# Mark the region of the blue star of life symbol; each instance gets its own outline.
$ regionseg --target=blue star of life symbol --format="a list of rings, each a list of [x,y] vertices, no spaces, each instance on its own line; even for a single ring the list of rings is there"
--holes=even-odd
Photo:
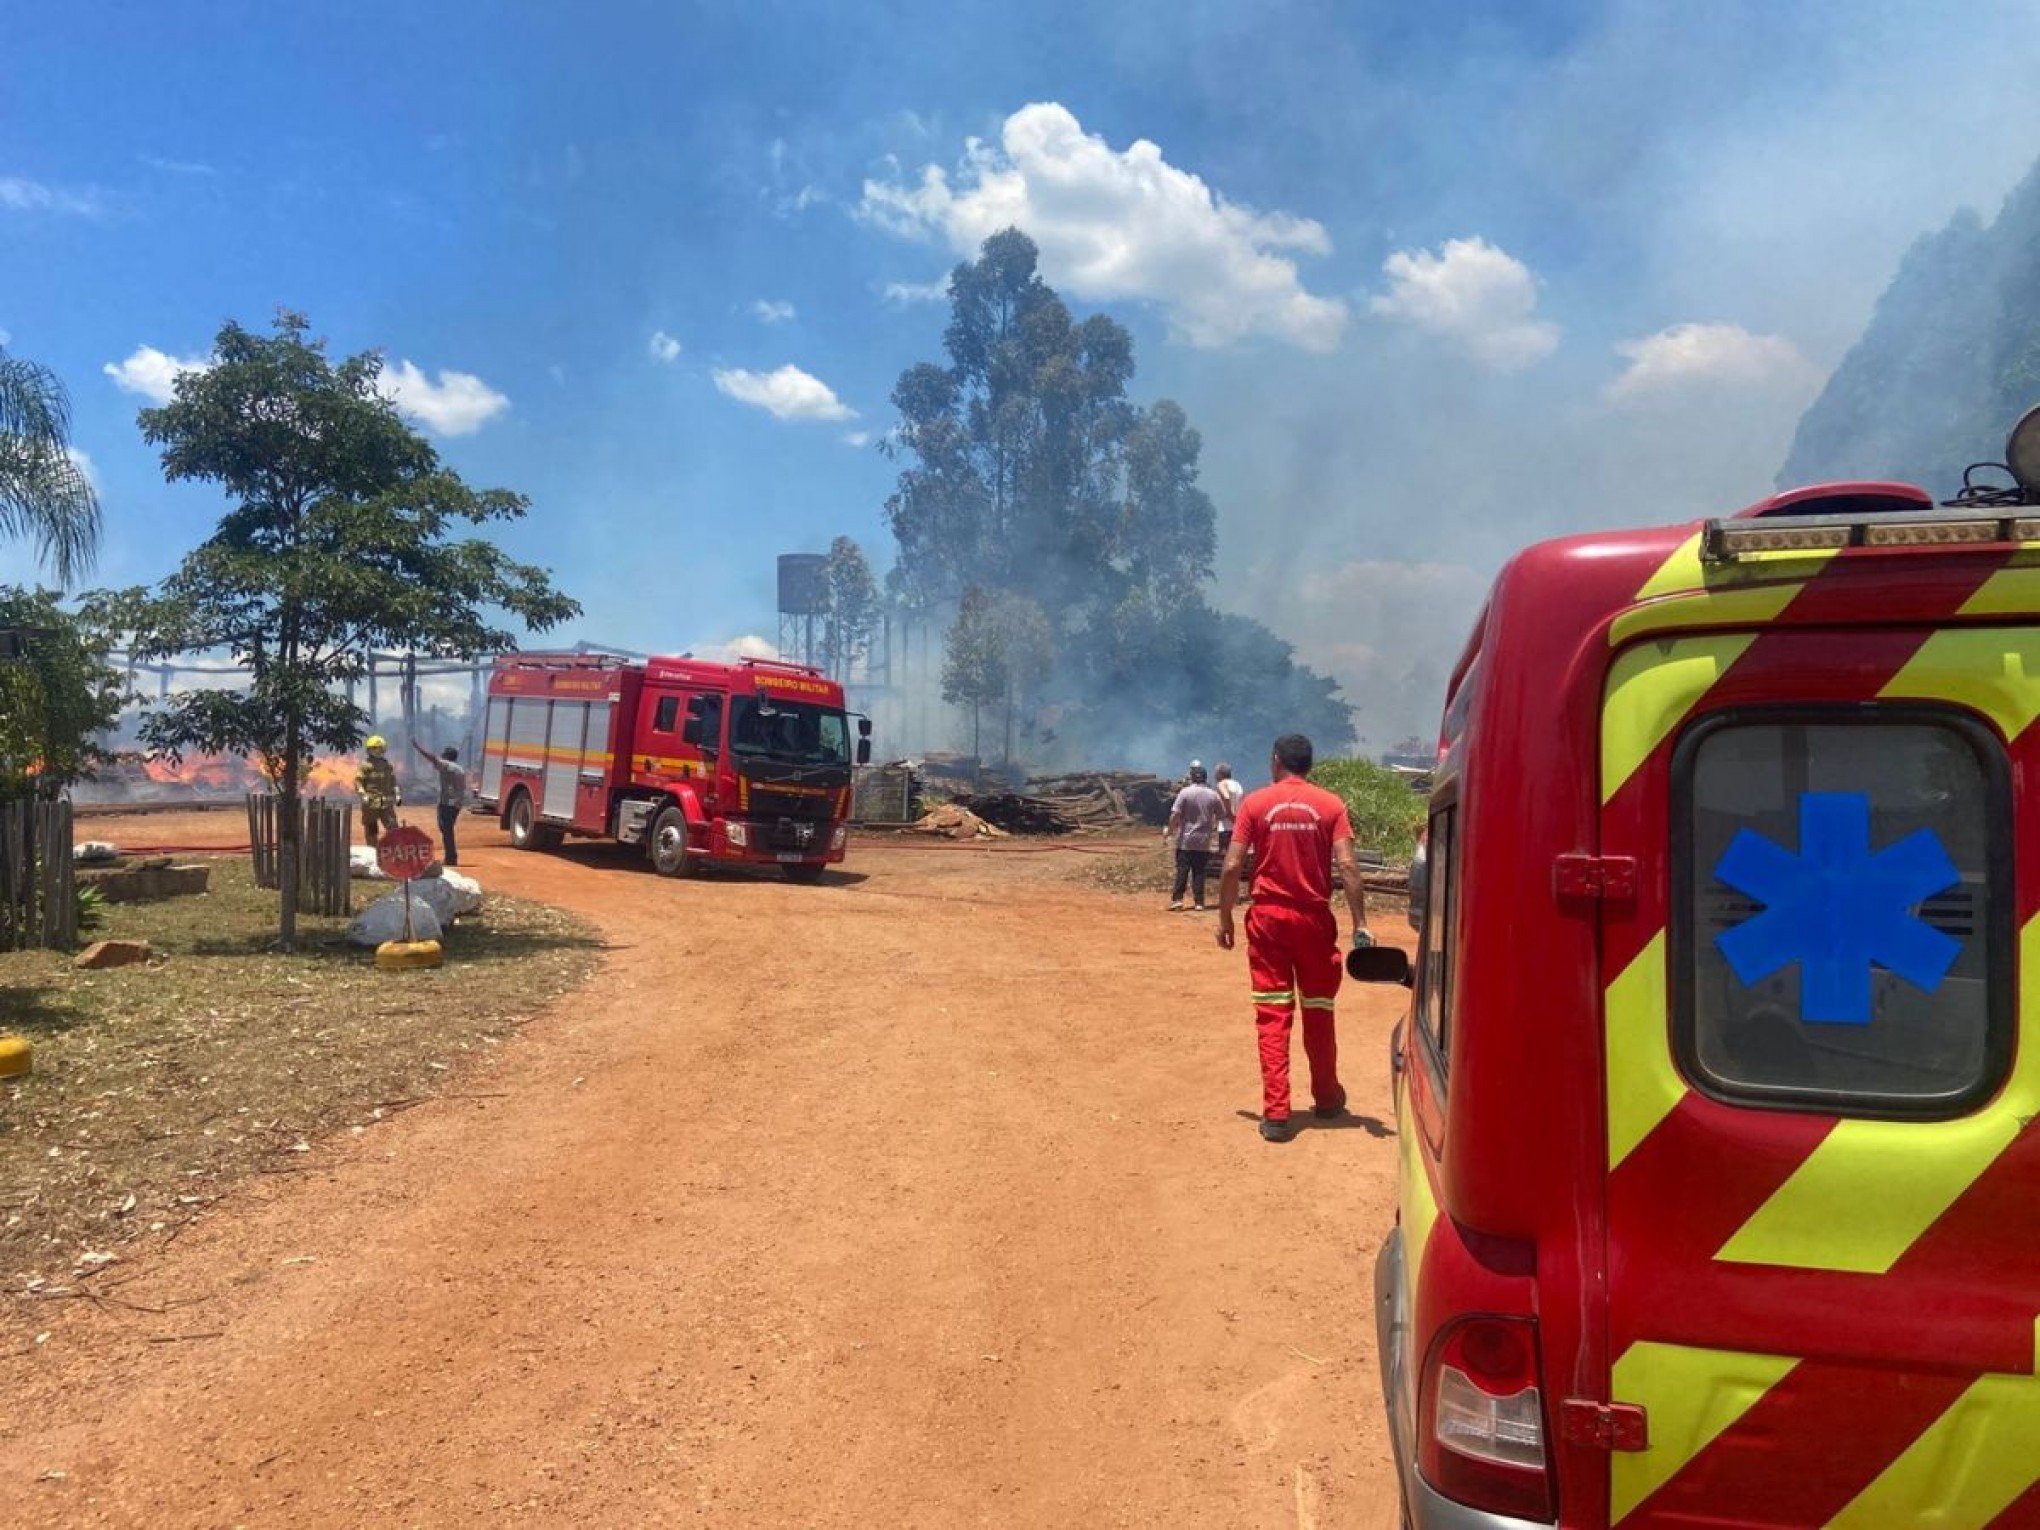
[[[1795,854],[1747,827],[1739,830],[1713,871],[1718,880],[1766,905],[1761,911],[1716,937],[1717,947],[1746,987],[1795,962],[1800,966],[1802,1021],[1866,1025],[1872,1019],[1872,969],[1880,966],[1925,992],[1937,989],[1961,950],[1961,942],[1928,925],[1913,912],[1922,901],[1958,883],[1961,875],[1933,830],[1924,828],[1873,854],[1870,847],[1871,809],[1867,793],[1804,792],[1799,799],[1799,851]]]

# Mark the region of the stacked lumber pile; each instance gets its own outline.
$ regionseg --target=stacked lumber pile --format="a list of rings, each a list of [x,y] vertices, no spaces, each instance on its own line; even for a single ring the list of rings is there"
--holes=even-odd
[[[1119,827],[1139,823],[1157,827],[1166,824],[1179,784],[1145,772],[1105,771],[1032,778],[1028,783],[1029,793],[1056,804],[1082,824],[1093,827]]]
[[[1097,772],[1032,779],[1025,793],[1008,790],[956,794],[952,800],[980,819],[1016,835],[1052,835],[1119,830],[1143,824],[1159,826],[1166,822],[1176,789],[1173,784],[1154,776],[1129,772]]]
[[[1010,792],[968,794],[957,798],[956,802],[981,819],[995,825],[1005,832],[1026,835],[1046,835],[1067,834],[1083,826],[1077,818],[1050,799]]]

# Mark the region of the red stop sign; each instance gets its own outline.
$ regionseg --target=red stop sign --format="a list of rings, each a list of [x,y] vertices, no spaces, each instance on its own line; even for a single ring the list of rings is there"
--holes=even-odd
[[[411,880],[421,875],[438,859],[431,838],[423,831],[414,827],[400,825],[383,833],[377,845],[377,861],[381,869],[395,880]]]

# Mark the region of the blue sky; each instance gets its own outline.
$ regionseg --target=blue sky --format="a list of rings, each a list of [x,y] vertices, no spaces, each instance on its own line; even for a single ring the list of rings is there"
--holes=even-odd
[[[1895,4],[1338,4],[1000,5],[932,5],[15,7],[0,68],[0,331],[66,378],[109,522],[102,582],[155,578],[210,527],[219,507],[202,489],[166,489],[132,422],[165,358],[201,358],[222,318],[260,325],[279,303],[305,310],[338,351],[377,346],[418,370],[401,398],[470,481],[521,489],[535,504],[515,549],[550,565],[589,611],[577,635],[668,649],[772,630],[772,556],[851,533],[886,561],[881,505],[894,473],[874,447],[898,371],[937,352],[942,310],[905,290],[938,280],[976,233],[1019,208],[1073,307],[1112,311],[1137,335],[1140,397],[1177,396],[1205,435],[1207,482],[1221,509],[1222,599],[1275,625],[1378,712],[1390,679],[1457,644],[1487,575],[1521,541],[1552,532],[1727,507],[1766,491],[1797,413],[1854,338],[1906,245],[1966,203],[1989,212],[2040,151],[2040,35],[2024,6]],[[19,549],[0,549],[0,578],[28,572]]]

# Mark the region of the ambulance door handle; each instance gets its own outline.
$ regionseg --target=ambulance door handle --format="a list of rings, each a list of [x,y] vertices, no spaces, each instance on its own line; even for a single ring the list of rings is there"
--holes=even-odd
[[[1403,1044],[1403,1035],[1405,1022],[1398,1022],[1391,1034],[1389,1046],[1390,1056],[1390,1069],[1392,1082],[1399,1081],[1404,1067]]]

